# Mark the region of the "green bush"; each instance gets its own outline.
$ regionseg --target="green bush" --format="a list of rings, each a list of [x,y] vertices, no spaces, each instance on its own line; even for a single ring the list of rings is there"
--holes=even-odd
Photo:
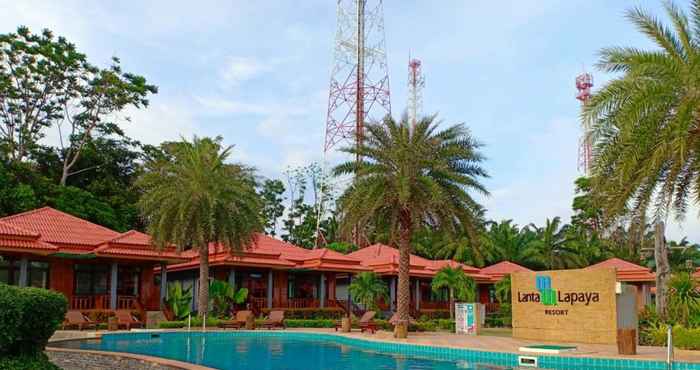
[[[0,357],[0,370],[60,370],[60,368],[49,361],[47,356],[43,353],[39,353],[31,356],[7,356]]]
[[[163,321],[158,324],[159,328],[164,329],[186,328],[188,324],[188,320],[179,320],[175,321]],[[193,317],[190,324],[192,328],[201,328],[203,321],[202,319],[197,317]],[[222,320],[214,318],[207,318],[206,323],[206,327],[216,327]]]
[[[439,319],[449,319],[450,315],[449,310],[432,310],[428,311],[421,311],[421,317],[420,315],[419,321],[423,321]]]
[[[0,357],[37,354],[42,352],[49,339],[64,319],[67,305],[67,300],[62,294],[39,288],[21,288],[0,284],[0,334]]]
[[[332,328],[336,326],[337,320],[327,319],[316,319],[312,320],[294,319],[286,319],[285,322],[286,326],[290,328]]]
[[[673,336],[674,346],[681,349],[690,350],[700,350],[700,329],[692,329],[676,326],[673,330]]]
[[[340,320],[345,314],[341,308],[334,307],[330,308],[311,308],[289,309],[285,309],[285,319],[302,319],[306,320],[323,319],[327,319]],[[270,309],[263,309],[262,312],[266,317],[269,313]]]

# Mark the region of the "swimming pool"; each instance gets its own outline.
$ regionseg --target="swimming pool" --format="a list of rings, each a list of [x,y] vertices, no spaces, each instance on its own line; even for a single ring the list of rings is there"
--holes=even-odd
[[[432,369],[442,370],[461,369],[503,369],[517,366],[518,358],[516,354],[371,341],[329,334],[290,332],[236,331],[232,332],[182,332],[105,334],[101,340],[85,340],[54,343],[50,346],[141,354],[177,360],[225,370],[239,369],[254,370],[283,370],[333,369],[344,370],[402,369],[409,370]],[[574,369],[578,368],[595,369],[667,369],[664,362],[555,356],[537,356],[540,368],[555,369]],[[700,370],[700,364],[674,363],[674,370]]]

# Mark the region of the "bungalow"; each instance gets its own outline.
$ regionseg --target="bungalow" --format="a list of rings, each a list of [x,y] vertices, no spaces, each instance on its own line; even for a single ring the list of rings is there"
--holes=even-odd
[[[652,290],[655,285],[655,275],[650,268],[645,267],[617,258],[611,258],[588,267],[589,269],[604,268],[612,268],[616,269],[617,281],[635,286],[637,289],[637,305],[640,310],[652,303]]]
[[[219,280],[227,281],[238,289],[244,287],[249,290],[248,302],[254,310],[281,308],[310,308],[345,307],[347,303],[346,296],[350,275],[369,270],[357,259],[325,248],[313,250],[305,249],[259,233],[251,246],[241,251],[232,253],[221,246],[213,244],[209,246],[210,276]],[[188,252],[191,260],[187,262],[168,266],[168,279],[181,281],[185,287],[191,287],[193,292],[198,290],[199,258],[197,252]],[[197,294],[194,293],[193,308],[197,306]]]
[[[119,309],[129,309],[141,312],[160,309],[162,295],[156,284],[153,268],[161,264],[183,262],[189,259],[176,253],[172,247],[158,252],[152,247],[148,236],[135,230],[120,233],[48,207],[0,218],[0,282],[14,285],[47,288],[63,293],[68,299],[70,309],[86,311],[107,311]]]
[[[485,305],[485,309],[486,313],[490,313],[497,312],[499,308],[499,303],[496,298],[495,291],[495,284],[511,274],[515,272],[533,272],[532,270],[512,262],[508,261],[503,261],[498,263],[491,265],[481,269],[481,274],[488,276],[491,279],[489,283],[480,285],[478,293],[479,297],[479,302]]]
[[[449,304],[447,295],[433,292],[431,285],[432,279],[440,269],[449,266],[454,268],[458,267],[463,269],[467,275],[473,278],[477,284],[484,284],[490,281],[489,277],[480,273],[478,268],[467,265],[450,260],[431,260],[411,254],[409,262],[409,271],[411,290],[410,299],[413,316],[436,311],[447,310]],[[390,298],[389,302],[379,302],[379,307],[386,311],[395,311],[398,285],[399,251],[395,248],[381,244],[375,244],[348,254],[349,257],[361,260],[362,265],[383,277],[388,284]]]

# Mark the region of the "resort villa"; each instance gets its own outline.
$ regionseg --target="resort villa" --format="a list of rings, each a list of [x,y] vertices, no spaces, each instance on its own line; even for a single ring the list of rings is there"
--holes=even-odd
[[[0,282],[16,285],[48,288],[61,292],[68,298],[70,309],[86,311],[104,311],[127,309],[142,312],[161,309],[161,298],[166,294],[165,283],[177,280],[197,292],[199,259],[196,252],[176,253],[173,247],[159,252],[151,246],[149,236],[134,230],[120,233],[50,208],[46,207],[0,219]],[[211,277],[226,281],[239,288],[244,287],[249,290],[248,302],[254,310],[347,307],[348,287],[354,274],[372,270],[383,278],[389,288],[389,302],[378,302],[382,311],[395,311],[398,285],[399,254],[397,249],[381,244],[375,244],[346,255],[324,248],[312,250],[302,248],[259,233],[251,247],[233,255],[219,246],[210,246]],[[416,316],[449,310],[447,295],[433,292],[430,279],[444,266],[459,267],[477,283],[479,302],[485,304],[487,314],[499,310],[493,291],[494,284],[513,272],[532,271],[525,267],[505,261],[481,269],[449,260],[431,260],[415,255],[410,256],[411,314]],[[639,308],[651,302],[654,274],[647,268],[614,258],[588,268],[615,267],[619,281],[637,286]],[[192,308],[196,307],[197,294],[193,294]]]
[[[0,219],[0,282],[14,285],[47,288],[63,293],[69,301],[69,309],[85,311],[103,311],[127,309],[141,312],[160,309],[160,292],[155,283],[154,267],[169,263],[183,262],[187,260],[184,256],[176,254],[173,248],[158,252],[151,247],[148,236],[137,231],[120,233],[53,209],[46,207]]]

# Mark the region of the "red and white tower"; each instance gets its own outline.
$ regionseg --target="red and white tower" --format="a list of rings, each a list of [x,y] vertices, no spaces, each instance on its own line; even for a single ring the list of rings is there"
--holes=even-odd
[[[422,94],[425,81],[422,71],[422,64],[420,60],[416,59],[411,59],[409,56],[408,71],[408,116],[412,128],[414,128],[422,112]]]
[[[391,113],[389,81],[385,40],[382,0],[337,0],[337,28],[334,53],[334,63],[331,74],[324,147],[324,152],[328,152],[341,142],[359,145],[362,141],[365,121],[380,120]]]
[[[592,136],[590,124],[589,122],[584,120],[582,123],[582,135],[579,142],[578,161],[578,168],[585,176],[589,176],[592,168],[593,160]],[[591,95],[591,89],[593,86],[593,78],[591,74],[584,72],[576,77],[576,87],[578,91],[576,98],[581,102],[582,106],[586,104]]]

